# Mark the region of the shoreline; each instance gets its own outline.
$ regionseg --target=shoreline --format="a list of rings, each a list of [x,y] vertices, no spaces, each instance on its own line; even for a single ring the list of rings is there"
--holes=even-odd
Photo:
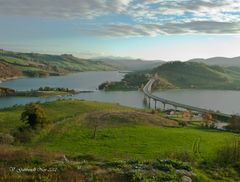
[[[53,76],[58,76],[56,77],[61,76],[63,76],[76,73],[89,72],[95,72],[97,71],[90,70],[88,71],[75,71],[61,74],[60,72],[59,75],[51,75],[36,77],[32,77],[24,75],[20,76],[15,76],[11,77],[3,78],[0,77],[0,84],[7,81],[16,80],[22,78],[45,78]],[[97,70],[100,71],[104,72],[113,71],[118,71],[119,73],[119,70]]]
[[[14,76],[14,77],[0,78],[0,83],[2,83],[8,81],[14,80],[26,77],[24,76]]]

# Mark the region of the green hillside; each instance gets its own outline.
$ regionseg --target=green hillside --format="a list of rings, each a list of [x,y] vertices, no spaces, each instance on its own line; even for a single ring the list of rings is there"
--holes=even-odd
[[[83,59],[75,57],[70,54],[56,55],[33,53],[24,53],[0,50],[0,67],[2,63],[3,64],[13,68],[9,70],[9,76],[9,80],[15,76],[19,76],[21,74],[15,75],[14,71],[11,75],[11,70],[17,70],[22,73],[26,76],[34,77],[54,75],[60,75],[72,72],[87,71],[99,71],[120,70],[127,71],[140,70],[151,69],[162,64],[164,61],[147,61],[136,59],[128,59],[120,58],[116,59],[110,58],[88,59]],[[0,74],[0,80],[4,80],[5,77]]]
[[[224,68],[217,66],[209,66],[205,64],[188,62],[185,63],[181,62],[170,62],[172,63],[167,63],[163,65],[152,70],[153,74],[157,73],[159,76],[167,80],[174,85],[180,88],[203,88],[212,89],[216,88],[223,89],[239,89],[240,85],[237,84],[240,79],[240,76],[235,75],[235,77],[233,76],[233,72],[232,72],[226,68]]]
[[[181,181],[177,170],[193,171],[196,175],[190,176],[197,181],[205,181],[207,178],[210,181],[222,181],[235,179],[239,178],[236,167],[224,164],[225,167],[221,167],[215,160],[220,149],[225,145],[226,141],[231,141],[240,138],[233,133],[204,128],[199,123],[193,122],[184,127],[180,126],[177,121],[165,118],[162,113],[139,110],[111,104],[83,101],[66,101],[58,101],[42,104],[42,106],[46,113],[49,124],[43,129],[38,131],[32,136],[30,141],[26,141],[23,143],[16,142],[11,145],[0,144],[0,180],[11,181],[17,177],[17,179],[28,179],[29,176],[33,176],[36,181],[42,181],[44,176],[52,179],[48,181],[55,181],[54,177],[55,173],[12,173],[8,171],[9,167],[14,166],[18,168],[40,168],[52,168],[56,169],[58,175],[69,174],[67,179],[82,179],[79,181],[124,181],[128,182],[141,181],[150,181],[154,182],[167,180],[174,181]],[[0,140],[7,134],[12,135],[17,128],[23,124],[20,120],[20,116],[24,109],[23,106],[13,108],[0,110]],[[26,134],[22,133],[18,137],[23,139]],[[109,178],[104,178],[101,174]],[[37,180],[39,176],[41,179]]]
[[[224,67],[236,66],[239,67],[240,65],[240,57],[226,58],[228,57],[211,57],[213,58],[203,59],[192,59],[188,61],[191,62],[196,62],[203,63],[209,65],[216,65]]]
[[[47,114],[49,120],[52,124],[40,133],[35,136],[26,146],[45,150],[63,152],[70,155],[90,154],[99,158],[110,159],[124,159],[127,152],[130,158],[142,159],[153,159],[160,156],[165,156],[168,152],[181,151],[185,151],[192,152],[192,147],[195,141],[201,138],[201,155],[205,158],[210,158],[219,147],[224,144],[225,140],[234,136],[232,133],[202,128],[197,124],[193,124],[186,127],[181,127],[177,121],[167,119],[160,113],[153,114],[148,111],[134,109],[122,106],[104,103],[84,101],[53,101],[55,102],[46,103],[42,105]],[[12,133],[15,129],[23,124],[19,118],[24,108],[23,106],[9,109],[2,109],[0,113],[0,133]],[[96,139],[92,138],[95,125],[97,126]]]
[[[93,60],[96,60],[101,61],[109,65],[111,65],[116,68],[120,70],[134,71],[145,70],[149,70],[161,65],[166,62],[159,60],[146,60],[126,58],[117,58],[106,57],[102,58],[97,58]]]
[[[172,88],[185,88],[208,89],[227,89],[240,90],[240,76],[239,67],[230,67],[210,66],[202,63],[186,62],[170,62],[164,64],[149,71],[140,71],[132,73],[127,74],[124,79],[120,82],[105,83],[100,85],[100,89],[110,90],[127,89],[138,89],[145,85],[150,78],[154,76],[158,78],[158,84],[156,84],[157,87],[165,89]]]
[[[14,68],[18,70],[23,72],[24,75],[29,76],[39,76],[58,75],[65,74],[70,72],[81,71],[86,71],[107,70],[111,70],[115,69],[112,66],[99,61],[92,61],[90,60],[77,58],[71,55],[50,55],[46,54],[28,53],[21,53],[6,51],[2,50],[0,54],[0,63],[8,64],[10,66],[14,66]]]

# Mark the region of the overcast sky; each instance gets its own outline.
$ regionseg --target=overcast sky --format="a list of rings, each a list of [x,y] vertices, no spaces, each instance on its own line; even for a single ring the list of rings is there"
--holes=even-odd
[[[222,56],[231,57],[240,56],[240,0],[0,0],[0,47],[4,49],[28,52],[53,53],[54,54],[71,53],[79,57],[117,56],[147,59],[180,60],[185,60],[193,58],[205,58],[217,56]]]

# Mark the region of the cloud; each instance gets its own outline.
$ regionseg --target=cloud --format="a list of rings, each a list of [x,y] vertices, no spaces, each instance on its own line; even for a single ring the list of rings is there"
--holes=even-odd
[[[194,20],[199,19],[207,21],[227,21],[225,22],[233,21],[237,21],[240,17],[240,0],[229,0],[225,1],[221,0],[182,0],[184,1],[176,0],[132,0],[132,8],[128,9],[129,13],[136,18],[141,21],[151,20],[157,22],[161,22],[168,17],[172,17],[172,20],[176,22],[183,21],[190,21]]]
[[[92,19],[92,23],[98,24],[98,26],[89,27],[88,20],[85,26],[80,29],[82,33],[108,37],[118,36],[153,36],[163,34],[180,34],[193,33],[216,34],[239,34],[240,6],[240,0],[165,0],[0,0],[0,15],[23,16],[28,16],[63,18]],[[103,15],[108,16],[107,21],[104,22],[104,26],[102,22],[94,22],[95,18]],[[115,20],[112,16],[113,14],[119,16],[123,15],[128,17],[128,20],[119,18],[117,25]],[[134,22],[131,24],[128,22]]]
[[[97,27],[82,28],[80,31],[81,33],[95,36],[110,37],[134,37],[149,36],[153,36],[171,34],[240,34],[240,23],[221,22],[201,21],[192,21],[194,22],[174,23],[169,23],[161,25],[155,24],[137,24],[133,25],[125,24],[113,24]]]
[[[128,6],[129,0],[0,0],[0,15],[7,15],[30,16],[50,17],[61,18],[91,18],[111,13],[116,12],[114,13],[119,13],[123,11]]]
[[[168,21],[189,21],[196,19],[218,21],[221,17],[221,21],[235,21],[240,18],[240,0],[225,0],[227,1],[219,0],[0,0],[0,15],[25,16],[55,17],[58,18],[78,18],[87,19],[105,15],[115,14],[126,15],[133,18],[136,21],[152,21],[159,22],[167,20]]]

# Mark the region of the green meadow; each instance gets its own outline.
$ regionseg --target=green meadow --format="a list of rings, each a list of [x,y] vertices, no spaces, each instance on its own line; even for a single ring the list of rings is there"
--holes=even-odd
[[[56,181],[60,178],[66,181],[117,181],[144,182],[149,181],[153,182],[158,181],[181,181],[188,176],[194,181],[235,181],[240,179],[238,172],[238,163],[231,164],[231,163],[226,164],[219,152],[229,142],[240,138],[238,135],[230,132],[221,131],[214,129],[203,128],[199,122],[191,122],[186,126],[181,126],[178,122],[167,118],[161,113],[148,110],[141,110],[113,104],[85,101],[62,100],[41,104],[46,113],[49,124],[34,133],[29,141],[21,142],[16,140],[12,145],[0,144],[0,180],[11,181],[25,180],[34,181]],[[8,134],[13,135],[19,127],[23,126],[23,122],[20,120],[21,114],[24,110],[24,106],[17,106],[0,110],[0,134]],[[56,169],[55,173],[50,172],[46,173],[31,173],[27,172],[19,174],[9,171],[9,166],[16,166],[20,169],[29,168],[45,168]],[[226,148],[227,155],[231,156]],[[230,160],[227,156],[226,161]]]
[[[148,111],[142,111],[122,106],[95,102],[81,101],[56,101],[50,103],[42,104],[51,123],[50,125],[34,137],[31,142],[25,144],[26,147],[35,148],[48,151],[61,152],[71,155],[81,155],[88,154],[105,159],[126,159],[130,158],[135,159],[153,159],[159,157],[163,157],[173,152],[181,152],[185,151],[193,153],[196,141],[199,146],[199,155],[203,158],[209,158],[213,157],[215,152],[228,140],[236,136],[233,133],[203,128],[197,123],[190,124],[186,127],[179,127],[177,123],[165,121],[165,125],[160,122],[165,119],[158,113],[152,114]],[[21,125],[20,116],[23,108],[22,106],[0,111],[0,132],[9,133],[15,128]],[[105,119],[100,117],[97,122],[96,133],[96,137],[93,138],[94,127],[92,123],[97,119],[93,118],[88,119],[88,116],[100,115],[102,111],[108,114],[114,113],[114,116]],[[138,113],[144,113],[145,115],[129,119],[128,115],[134,114],[138,116]],[[145,120],[156,120],[155,124],[150,121],[145,122],[143,117],[148,118]]]

